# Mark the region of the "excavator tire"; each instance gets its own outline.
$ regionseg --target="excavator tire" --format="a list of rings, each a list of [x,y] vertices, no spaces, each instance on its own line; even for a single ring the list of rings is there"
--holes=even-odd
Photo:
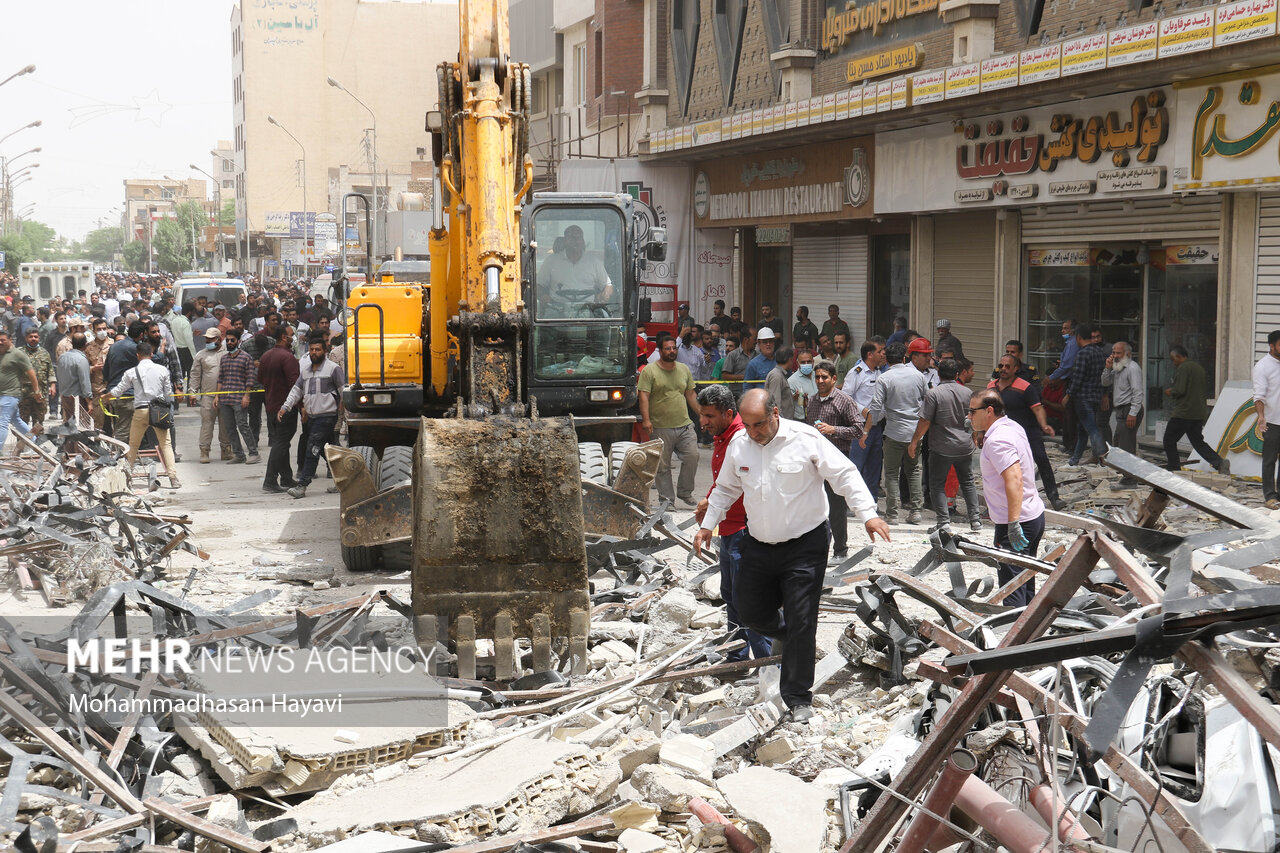
[[[423,418],[416,449],[413,476],[413,539],[412,604],[415,617],[434,617],[443,637],[445,627],[455,639],[458,616],[472,617],[476,637],[495,637],[495,621],[502,623],[504,636],[531,637],[535,621],[549,628],[552,636],[571,637],[571,619],[584,639],[589,602],[577,441],[569,420],[496,417],[485,420]]]
[[[597,442],[583,442],[578,445],[579,473],[581,480],[594,482],[607,486],[608,478],[608,467],[601,444]]]
[[[627,452],[638,444],[634,441],[620,441],[611,444],[608,456],[608,469],[609,473],[608,482],[611,486],[615,482],[624,464]]]
[[[356,546],[350,547],[343,545],[341,549],[341,556],[344,564],[349,571],[356,572],[374,571],[378,568],[382,558],[382,546]],[[374,483],[379,483],[379,461],[374,448],[367,446],[357,446],[350,448],[362,456]]]
[[[414,448],[409,446],[389,446],[384,449],[376,481],[381,492],[410,481],[413,473]],[[413,554],[411,541],[401,541],[382,545],[382,567],[388,571],[405,571],[412,567]]]

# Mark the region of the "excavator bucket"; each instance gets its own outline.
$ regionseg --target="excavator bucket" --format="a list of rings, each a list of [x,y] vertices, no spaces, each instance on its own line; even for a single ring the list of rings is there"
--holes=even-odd
[[[498,678],[510,675],[513,638],[528,637],[533,641],[535,669],[549,663],[551,637],[568,637],[575,664],[584,656],[590,608],[576,437],[567,420],[497,417],[483,420],[423,418],[414,458],[412,603],[420,645],[444,638],[446,630],[457,642],[460,676],[474,669],[474,638],[494,637]]]

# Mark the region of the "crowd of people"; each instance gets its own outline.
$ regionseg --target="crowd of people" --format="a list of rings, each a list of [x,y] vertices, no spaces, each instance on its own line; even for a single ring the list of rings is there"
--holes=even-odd
[[[1060,438],[1069,460],[1057,472],[1099,464],[1111,445],[1136,454],[1148,387],[1130,341],[1105,342],[1097,326],[1069,319],[1062,325],[1062,350],[1043,380],[1027,361],[1023,342],[1009,339],[991,377],[975,384],[975,368],[947,319],[938,320],[933,343],[898,318],[890,335],[869,337],[852,353],[849,329],[833,304],[821,329],[802,306],[790,331],[767,305],[754,325],[719,301],[706,324],[695,323],[681,304],[678,336],[661,333],[638,379],[642,428],[664,442],[656,485],[661,500],[694,508],[700,548],[718,531],[722,593],[744,646],[737,654],[782,654],[781,694],[796,721],[808,720],[818,604],[826,567],[848,558],[848,515],[862,521],[869,536],[888,539],[891,523],[923,524],[929,510],[936,525],[963,521],[979,532],[987,515],[998,548],[1036,556],[1044,530],[1046,508],[1064,509],[1045,442]],[[1164,448],[1168,470],[1182,469],[1179,440],[1185,436],[1201,458],[1225,474],[1229,466],[1202,437],[1209,404],[1205,370],[1178,344],[1167,352],[1174,371],[1166,388]],[[1258,436],[1262,437],[1266,507],[1277,509],[1276,470],[1280,447],[1280,410],[1280,330],[1269,337],[1269,352],[1254,370]],[[997,595],[1009,606],[1025,606],[1035,593],[1033,581],[1017,582],[1018,568],[1000,564]],[[693,495],[699,444],[710,442],[713,485],[705,496]],[[671,474],[677,460],[682,468],[674,489]],[[1136,485],[1125,477],[1113,489]]]
[[[181,460],[170,413],[183,403],[199,409],[200,425],[197,446],[200,463],[212,463],[216,431],[221,463],[261,464],[262,424],[266,422],[267,455],[263,491],[303,497],[315,474],[325,444],[334,441],[345,369],[342,325],[322,294],[312,297],[305,281],[257,280],[250,275],[236,305],[211,304],[205,295],[175,305],[176,280],[169,276],[99,272],[92,291],[52,299],[40,306],[31,295],[20,295],[13,276],[0,277],[0,446],[11,429],[40,438],[50,420],[93,427],[128,445],[131,465],[143,449],[157,449],[171,488],[180,486],[174,462]]]

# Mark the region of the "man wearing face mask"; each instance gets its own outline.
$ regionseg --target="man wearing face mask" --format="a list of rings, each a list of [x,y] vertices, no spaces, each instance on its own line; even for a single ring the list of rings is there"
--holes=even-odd
[[[344,378],[337,364],[327,359],[323,339],[314,334],[308,343],[308,359],[301,365],[299,377],[275,416],[281,423],[298,404],[302,404],[302,419],[308,423],[307,450],[297,477],[297,485],[287,490],[295,500],[305,497],[307,487],[314,478],[320,457],[326,445],[335,442],[334,432],[340,409],[340,393]]]
[[[815,361],[813,353],[808,350],[797,350],[796,357],[798,364],[797,371],[788,378],[788,383],[794,403],[794,420],[805,420],[809,402],[818,395],[819,389],[814,377]]]
[[[108,330],[108,325],[105,319],[98,317],[93,320],[85,351],[85,355],[89,362],[93,397],[90,410],[95,428],[101,431],[104,427],[105,415],[103,409],[103,399],[108,389],[103,373],[107,352],[112,342]]]
[[[203,334],[203,347],[195,356],[190,370],[189,389],[200,409],[201,423],[199,438],[200,462],[207,465],[211,460],[210,455],[215,423],[218,429],[222,461],[231,461],[235,456],[219,419],[219,408],[217,391],[221,360],[226,349],[221,345],[222,334],[215,326],[207,328]]]
[[[153,349],[152,362],[170,372],[170,388],[180,396],[184,388],[183,378],[184,372],[177,351],[165,334],[165,330],[155,318],[146,320],[146,337]],[[181,454],[177,452],[176,427],[171,427],[168,431],[171,448],[177,461],[181,461]],[[147,433],[143,446],[145,450],[154,447],[155,433],[152,431]]]

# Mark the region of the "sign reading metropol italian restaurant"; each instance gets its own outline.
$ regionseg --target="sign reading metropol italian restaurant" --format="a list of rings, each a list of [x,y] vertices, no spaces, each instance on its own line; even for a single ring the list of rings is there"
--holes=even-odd
[[[796,220],[807,221],[866,218],[872,217],[872,137],[860,137],[743,156],[727,157],[705,162],[694,177],[694,209],[699,225],[753,225],[788,224]]]
[[[1152,89],[997,115],[968,118],[949,124],[877,135],[877,213],[994,205],[1125,197],[1168,193],[1175,108],[1166,89]]]
[[[847,51],[868,51],[882,48],[891,42],[918,37],[941,29],[944,25],[939,13],[940,0],[826,0],[824,17],[821,23],[821,49],[829,55],[841,54]]]

